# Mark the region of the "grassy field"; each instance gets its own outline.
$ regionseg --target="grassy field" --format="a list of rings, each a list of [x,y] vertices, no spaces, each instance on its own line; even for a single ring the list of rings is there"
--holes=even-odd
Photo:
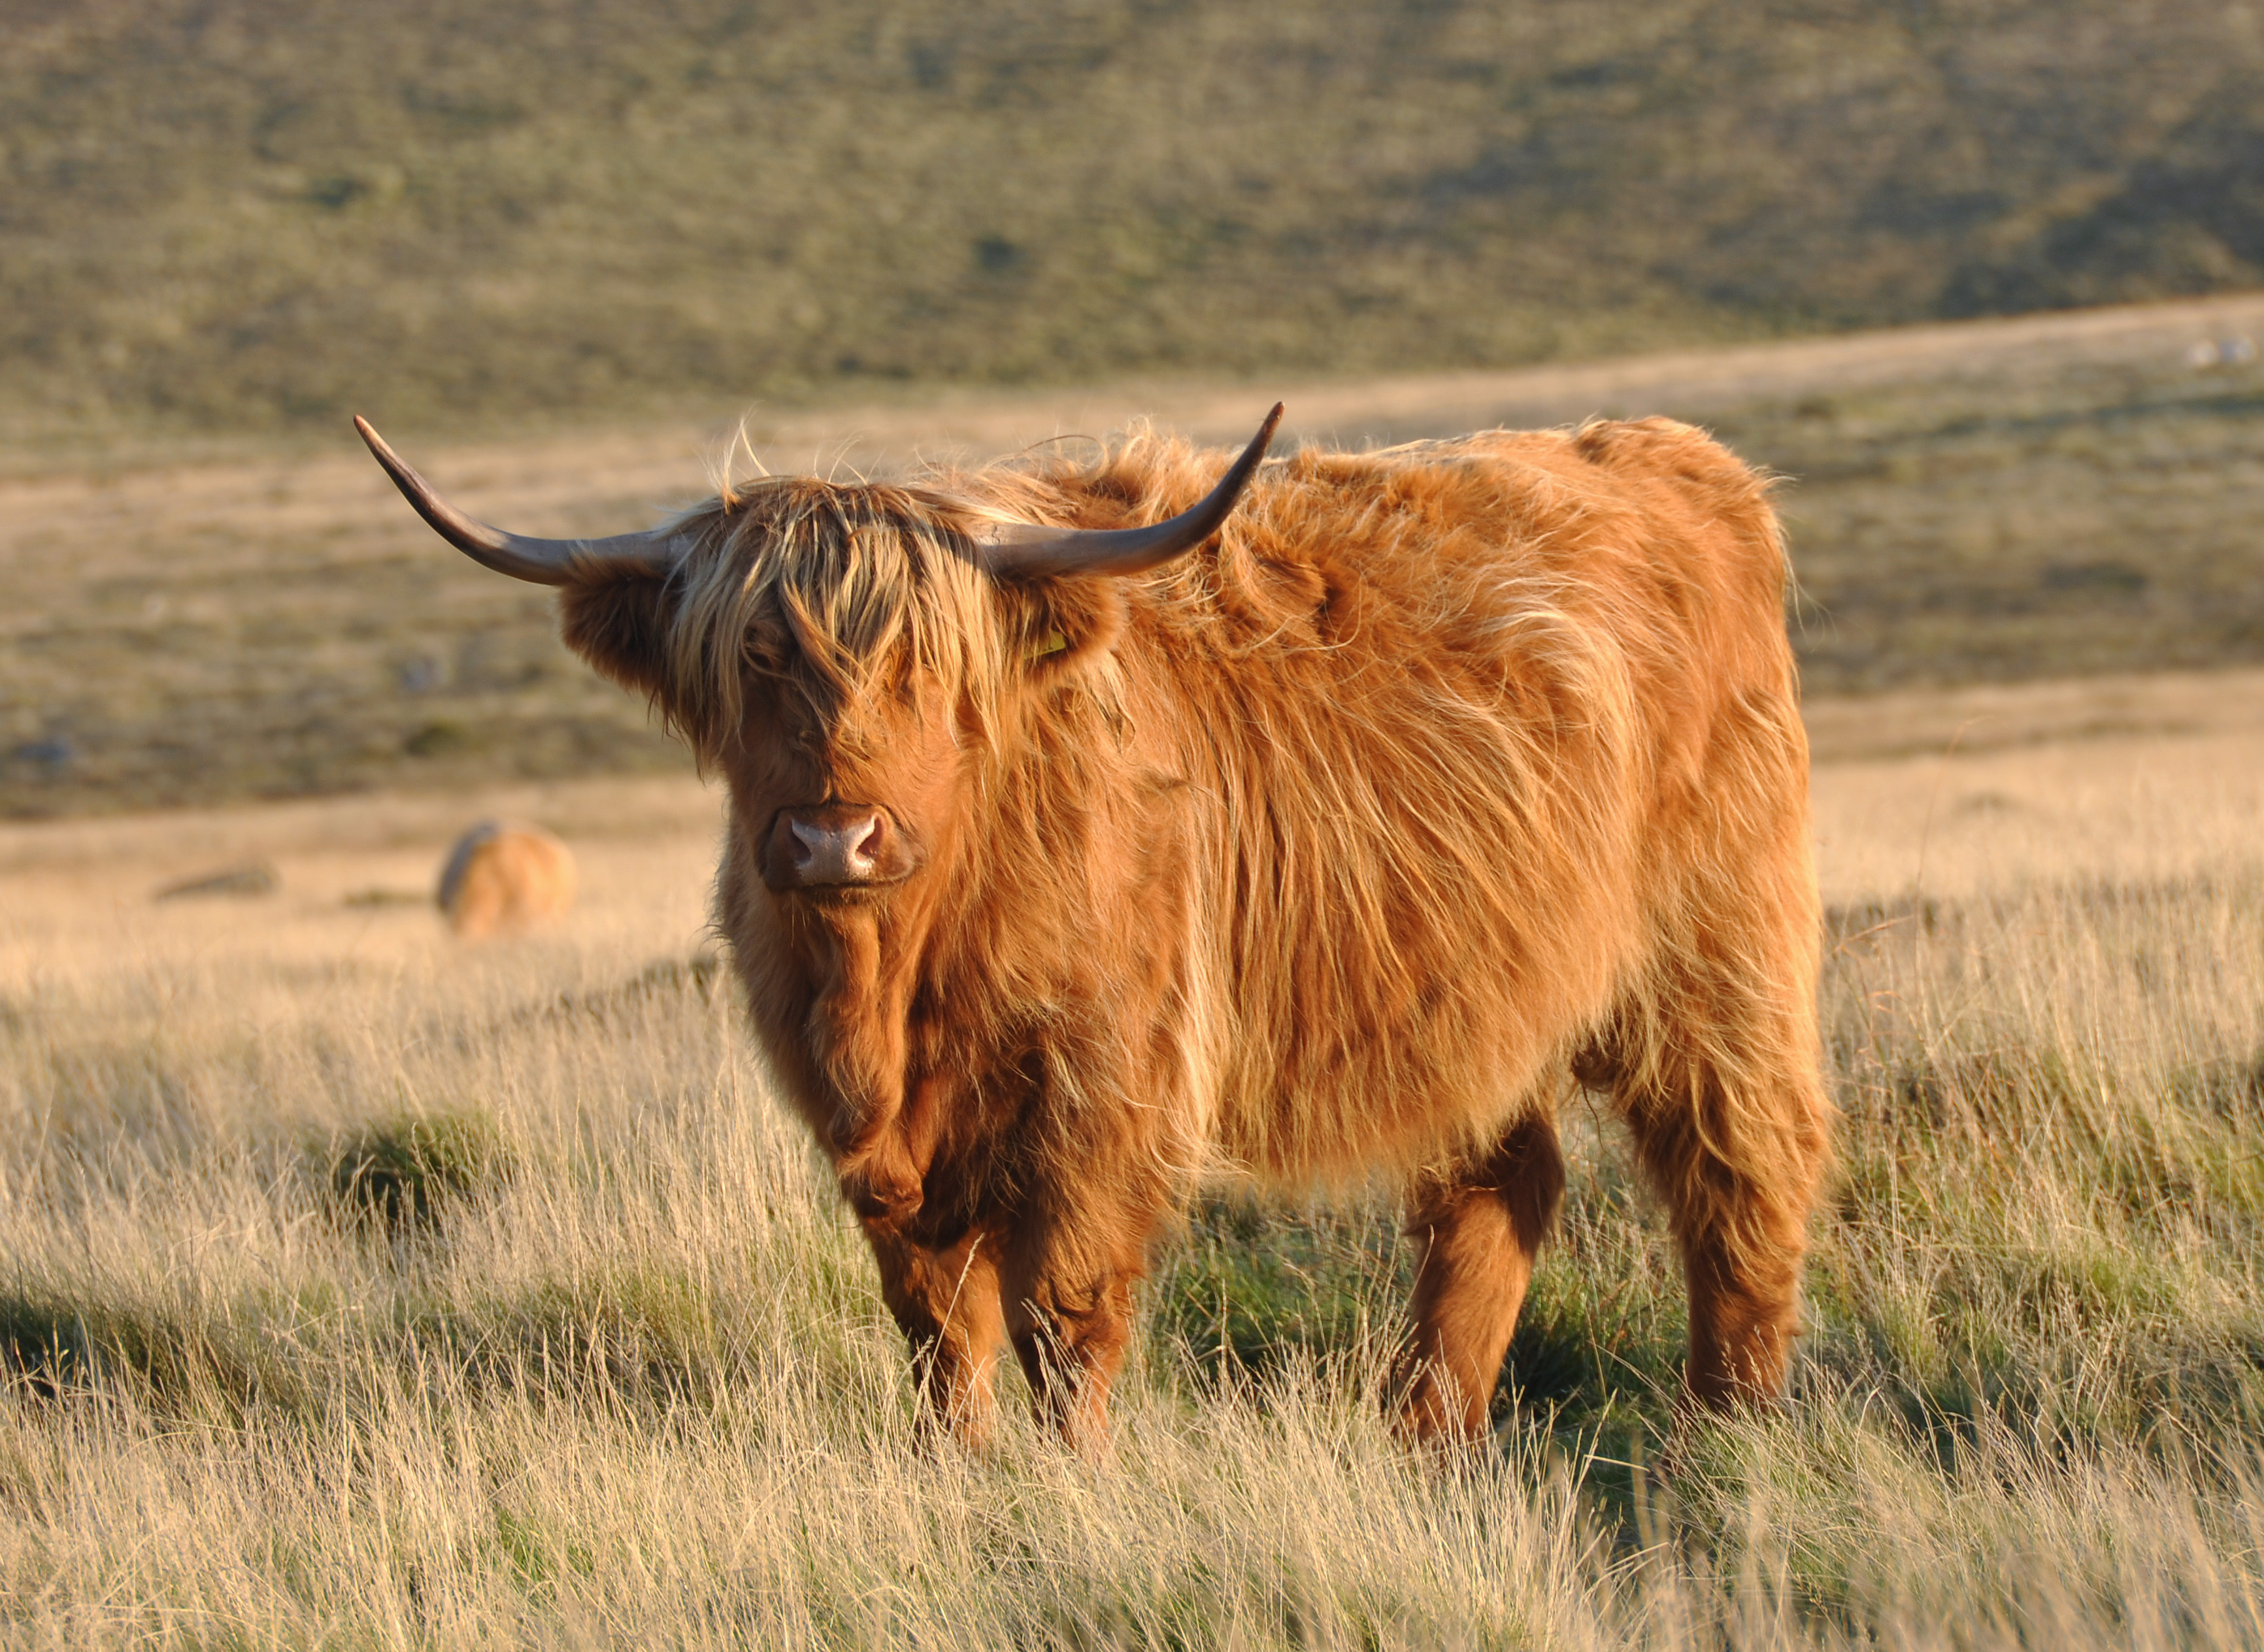
[[[392,795],[0,830],[0,1636],[22,1646],[542,1644],[1049,1646],[2237,1647],[2264,1634],[2264,876],[2262,675],[1898,697],[1814,708],[1825,751],[1877,750],[1883,728],[1960,735],[1952,755],[1828,757],[1818,769],[1818,839],[1833,924],[1825,1004],[1842,1164],[1820,1219],[1792,1404],[1778,1417],[1692,1426],[1673,1411],[1681,1299],[1657,1208],[1630,1181],[1615,1125],[1570,1098],[1572,1191],[1513,1354],[1493,1452],[1445,1467],[1409,1460],[1384,1434],[1375,1392],[1405,1284],[1382,1190],[1284,1202],[1217,1189],[1160,1256],[1109,1464],[1095,1468],[1017,1425],[983,1459],[922,1443],[901,1356],[858,1242],[699,954],[717,802],[686,779],[583,781],[454,801]],[[484,807],[545,820],[576,844],[586,898],[564,930],[517,944],[462,951],[414,901],[462,818]],[[276,894],[152,902],[162,885],[252,859],[277,869]]]
[[[1750,459],[1779,470],[1802,591],[1794,629],[1810,692],[2264,663],[2264,587],[2255,558],[2264,513],[2264,361],[2242,358],[2264,335],[2264,298],[2008,320],[1528,371],[1227,388],[1165,382],[1085,393],[913,395],[826,411],[756,409],[745,430],[756,458],[773,470],[889,471],[941,448],[990,455],[1068,432],[1102,433],[1143,414],[1219,442],[1244,440],[1267,399],[1287,396],[1292,438],[1352,446],[1608,414],[1673,413],[1711,424]],[[340,420],[319,451],[247,438],[11,450],[0,458],[0,574],[11,599],[0,618],[0,815],[64,815],[388,786],[432,788],[591,773],[683,772],[686,761],[633,702],[598,682],[555,643],[548,596],[486,573],[445,547],[402,504]],[[632,425],[465,446],[426,439],[413,423],[388,432],[470,511],[533,533],[618,532],[707,492],[730,426]]]
[[[2252,289],[2263,283],[2264,30],[2252,7],[2210,0],[1996,0],[1969,5],[1636,0],[1507,8],[1433,0],[1142,0],[1136,4],[744,0],[20,0],[0,11],[0,434],[37,441],[51,428],[305,431],[354,410],[464,433],[515,432],[534,420],[685,409],[728,417],[748,397],[828,397],[896,383],[1074,384],[1135,373],[1304,376],[1513,365],[1701,343]]]
[[[2227,1648],[2264,1643],[2264,11],[2206,0],[1491,7],[1422,0],[787,7],[765,0],[34,0],[0,10],[0,1641],[29,1647],[547,1645]],[[1233,441],[1281,395],[1291,439],[1353,446],[1604,414],[1691,417],[1784,477],[1830,924],[1824,1006],[1841,1158],[1819,1217],[1791,1403],[1770,1416],[1696,1421],[1674,1404],[1684,1306],[1663,1224],[1599,1103],[1564,1098],[1571,1191],[1511,1354],[1490,1451],[1417,1461],[1387,1437],[1379,1398],[1410,1279],[1390,1189],[1206,1189],[1157,1257],[1107,1463],[1074,1459],[1017,1417],[980,1458],[927,1438],[862,1245],[754,1054],[702,923],[719,806],[645,713],[562,652],[547,595],[472,567],[410,516],[345,429],[362,410],[474,513],[540,533],[632,527],[748,467],[861,475],[1157,422]],[[575,846],[584,900],[555,932],[467,950],[426,904],[444,846],[481,813],[538,819]],[[158,899],[221,873],[240,893]]]

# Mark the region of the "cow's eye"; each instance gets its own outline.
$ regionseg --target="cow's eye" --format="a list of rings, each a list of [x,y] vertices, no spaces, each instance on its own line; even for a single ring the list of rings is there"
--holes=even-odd
[[[790,642],[777,628],[767,624],[760,624],[750,630],[743,643],[742,658],[750,670],[764,675],[776,677],[784,675],[791,663],[792,649]]]

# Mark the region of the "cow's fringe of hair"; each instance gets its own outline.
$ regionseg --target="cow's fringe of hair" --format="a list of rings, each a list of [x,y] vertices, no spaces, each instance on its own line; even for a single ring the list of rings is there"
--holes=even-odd
[[[741,483],[671,525],[690,546],[677,571],[658,703],[698,750],[741,722],[749,677],[790,658],[801,669],[782,677],[834,710],[872,694],[884,674],[913,670],[932,678],[950,699],[969,704],[986,729],[995,718],[1008,652],[993,602],[948,504],[920,489],[885,485],[843,487],[800,477],[767,477]]]

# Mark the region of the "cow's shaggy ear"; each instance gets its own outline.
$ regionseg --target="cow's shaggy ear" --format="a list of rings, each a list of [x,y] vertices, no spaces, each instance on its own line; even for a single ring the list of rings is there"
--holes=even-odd
[[[666,581],[649,577],[627,577],[574,583],[560,588],[561,636],[565,644],[608,679],[659,703],[673,721],[675,708],[666,704],[664,692],[671,680],[667,656],[672,601]]]
[[[1033,680],[1043,683],[1059,677],[1106,654],[1119,640],[1127,620],[1127,606],[1118,581],[1103,576],[1074,576],[1018,583],[1020,619],[1016,628],[1020,653]]]

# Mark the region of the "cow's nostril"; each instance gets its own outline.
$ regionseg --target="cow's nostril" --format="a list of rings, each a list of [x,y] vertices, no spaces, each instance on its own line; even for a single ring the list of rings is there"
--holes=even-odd
[[[870,882],[889,875],[880,863],[890,854],[887,823],[878,809],[850,809],[832,805],[824,808],[787,813],[781,820],[791,880],[802,888]]]

